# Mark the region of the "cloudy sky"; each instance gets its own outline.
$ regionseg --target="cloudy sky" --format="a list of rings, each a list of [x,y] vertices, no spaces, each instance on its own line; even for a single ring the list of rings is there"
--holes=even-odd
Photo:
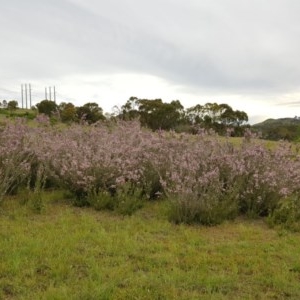
[[[150,99],[161,98],[165,101],[179,99],[185,107],[211,102],[226,103],[237,109],[247,111],[251,124],[268,118],[293,117],[300,114],[300,0],[127,0],[0,0],[0,99],[15,99],[21,101],[21,84],[31,83],[33,104],[45,98],[45,86],[56,86],[57,102],[65,101],[80,105],[89,102],[97,102],[106,112],[110,112],[114,105],[123,105],[130,96]]]

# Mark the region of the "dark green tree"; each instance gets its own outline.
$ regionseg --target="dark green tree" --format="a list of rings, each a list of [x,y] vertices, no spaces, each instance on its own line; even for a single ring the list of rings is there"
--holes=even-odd
[[[68,103],[62,102],[59,106],[59,110],[62,123],[63,122],[72,122],[76,120],[76,108],[72,103]]]
[[[246,113],[242,111],[233,111],[232,107],[227,104],[207,103],[203,105],[199,104],[186,110],[186,118],[191,125],[194,126],[196,125],[207,129],[211,128],[220,134],[225,134],[227,128],[235,128],[236,135],[243,135],[244,127],[248,121],[248,117]]]
[[[39,113],[42,113],[50,117],[58,111],[58,106],[54,101],[50,100],[42,100],[40,103],[36,104],[36,106],[38,110]]]
[[[184,110],[179,100],[173,101],[170,103],[165,103],[160,99],[150,100],[146,99],[142,99],[138,101],[139,105],[139,109],[141,125],[153,129],[151,130],[156,130],[160,129],[167,130],[174,129],[184,120],[183,115],[184,117]]]
[[[103,110],[97,103],[93,102],[89,102],[80,107],[77,107],[76,110],[76,115],[79,120],[84,120],[90,124],[95,123],[98,121],[103,120],[105,120],[105,116],[103,114]]]
[[[198,104],[197,105],[187,109],[186,112],[186,118],[189,123],[193,125],[198,124],[199,124],[203,123],[204,119],[204,109],[202,105]]]
[[[8,102],[7,105],[7,109],[9,109],[11,111],[16,110],[18,107],[18,102],[16,100],[12,100]]]
[[[121,108],[120,113],[118,117],[123,120],[127,121],[137,119],[140,117],[139,105],[140,107],[139,99],[136,97],[130,97],[127,101]]]

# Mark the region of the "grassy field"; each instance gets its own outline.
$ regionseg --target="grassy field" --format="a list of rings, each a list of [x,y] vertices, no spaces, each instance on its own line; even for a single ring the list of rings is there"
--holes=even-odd
[[[261,220],[251,221],[242,219],[213,227],[174,225],[167,220],[165,212],[167,208],[164,202],[147,203],[145,207],[129,217],[120,216],[111,212],[100,212],[87,208],[76,208],[61,200],[63,194],[54,192],[43,196],[46,203],[41,212],[36,214],[36,203],[20,204],[20,199],[7,199],[0,208],[0,299],[234,299],[300,299],[300,235],[278,229],[271,229]]]

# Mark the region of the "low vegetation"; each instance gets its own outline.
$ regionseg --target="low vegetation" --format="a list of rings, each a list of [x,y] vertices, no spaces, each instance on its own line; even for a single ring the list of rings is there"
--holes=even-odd
[[[251,126],[247,124],[248,120],[248,116],[244,111],[234,110],[227,104],[207,103],[204,105],[198,105],[185,109],[178,99],[167,103],[162,101],[162,99],[140,99],[136,97],[130,97],[126,103],[120,107],[113,107],[113,113],[104,114],[103,110],[96,102],[90,102],[78,107],[69,102],[62,102],[58,104],[54,101],[45,99],[38,103],[30,111],[35,110],[34,114],[30,113],[28,109],[17,109],[18,102],[14,100],[7,102],[6,100],[0,101],[0,114],[13,118],[20,116],[30,119],[38,113],[46,115],[49,117],[52,124],[61,122],[66,124],[77,123],[84,123],[93,124],[100,121],[115,120],[130,121],[138,119],[142,126],[154,131],[159,130],[173,130],[177,132],[183,132],[196,134],[199,128],[212,129],[220,135],[225,135],[228,129],[232,136],[243,136],[244,131]]]
[[[300,121],[299,117],[295,116],[294,118],[267,119],[263,122],[253,125],[252,129],[260,133],[263,139],[273,140],[277,141],[280,140],[299,141],[300,137]]]
[[[162,198],[169,202],[171,207],[169,219],[176,223],[198,223],[208,225],[215,225],[239,216],[258,217],[268,217],[271,223],[284,223],[296,228],[300,217],[299,191],[300,173],[300,157],[291,144],[282,142],[271,150],[247,132],[239,147],[234,146],[227,137],[226,141],[214,133],[199,131],[198,135],[181,134],[160,131],[156,133],[141,129],[138,122],[117,122],[97,123],[92,126],[72,125],[68,127],[51,126],[47,116],[39,115],[37,119],[39,126],[29,127],[23,120],[5,124],[0,133],[0,203],[6,195],[17,194],[19,189],[31,190],[37,194],[48,188],[63,188],[69,191],[76,206],[92,206],[98,210],[106,209],[117,211],[123,214],[131,214],[143,206],[145,202]]]
[[[243,139],[221,138],[212,131],[199,130],[195,135],[158,130],[154,132],[141,128],[139,122],[114,120],[87,125],[72,124],[64,126],[51,124],[49,116],[38,115],[35,126],[30,125],[23,119],[17,119],[13,122],[4,119],[0,127],[0,299],[233,299],[299,299],[300,211],[299,189],[300,185],[300,161],[297,148],[286,142],[266,144],[247,130]]]
[[[166,201],[147,202],[144,207],[131,216],[124,216],[114,213],[70,206],[65,192],[55,191],[40,194],[44,204],[41,210],[37,210],[39,202],[34,194],[19,193],[17,197],[8,197],[2,204],[0,212],[0,241],[1,245],[0,276],[0,299],[7,299],[159,299],[299,299],[300,295],[299,281],[300,277],[300,235],[281,229],[271,229],[263,222],[259,220],[240,219],[212,227],[204,227],[185,225],[176,225],[167,221],[166,215],[169,208]]]

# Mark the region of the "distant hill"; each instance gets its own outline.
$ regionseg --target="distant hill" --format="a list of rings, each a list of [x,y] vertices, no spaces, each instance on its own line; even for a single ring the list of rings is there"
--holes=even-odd
[[[272,119],[268,119],[260,123],[252,125],[252,130],[256,132],[260,132],[262,134],[262,138],[272,140],[278,140],[283,139],[291,141],[295,141],[300,140],[300,118],[294,117],[296,118],[286,118]]]

